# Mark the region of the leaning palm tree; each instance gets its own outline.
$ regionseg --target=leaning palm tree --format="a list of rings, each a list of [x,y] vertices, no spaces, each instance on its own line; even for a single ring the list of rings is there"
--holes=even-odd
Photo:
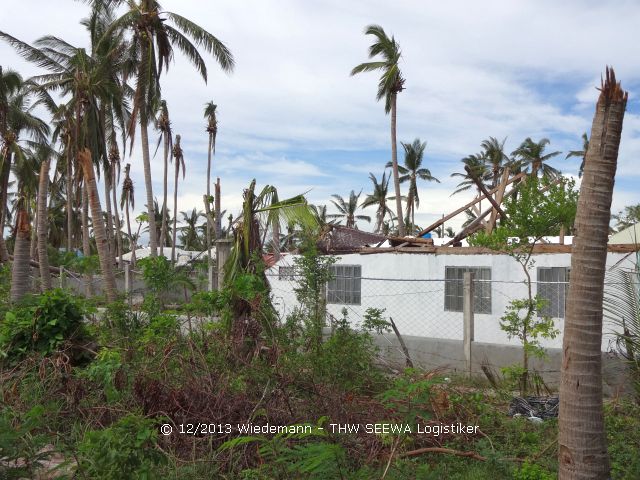
[[[92,219],[93,227],[99,259],[103,277],[105,295],[108,301],[112,302],[116,300],[116,292],[115,279],[113,271],[113,258],[110,254],[100,202],[90,150],[85,148],[78,153],[78,159],[83,172]]]
[[[420,201],[417,186],[417,180],[434,181],[441,183],[438,179],[432,176],[430,170],[422,167],[423,158],[426,147],[426,142],[422,142],[417,138],[410,144],[402,143],[405,153],[404,166],[398,166],[399,173],[401,174],[400,183],[409,182],[409,190],[407,198],[407,202],[406,215],[412,226],[408,230],[412,232],[415,230],[415,208],[419,206]],[[386,167],[391,166],[389,162]]]
[[[328,218],[334,218],[338,219],[341,218],[345,219],[347,229],[348,228],[356,228],[356,221],[359,220],[370,222],[371,220],[370,216],[362,215],[356,215],[356,211],[358,207],[359,198],[362,192],[355,194],[355,190],[352,190],[347,201],[341,196],[336,194],[331,196],[335,199],[331,201],[340,213],[327,215]]]
[[[583,174],[585,163],[586,155],[588,150],[589,144],[589,139],[586,132],[582,136],[583,141],[582,150],[575,150],[571,151],[567,154],[566,159],[573,157],[578,157],[581,159],[581,163],[579,169],[578,177],[581,178]]]
[[[163,10],[157,0],[127,0],[128,9],[122,16],[114,21],[105,34],[127,32],[131,33],[130,60],[131,67],[125,74],[125,81],[128,76],[135,76],[136,84],[129,128],[132,143],[137,122],[140,127],[147,205],[150,226],[149,231],[152,257],[157,255],[157,242],[153,206],[153,198],[148,131],[148,124],[154,110],[160,99],[160,78],[163,68],[167,70],[172,59],[174,46],[178,48],[194,66],[206,83],[207,79],[207,67],[197,47],[201,47],[213,56],[221,68],[227,72],[232,72],[234,65],[233,56],[226,46],[213,35],[190,20],[175,13]],[[93,4],[104,8],[105,4],[120,6],[125,0],[95,0]]]
[[[537,177],[540,172],[543,178],[556,179],[560,174],[560,172],[546,163],[550,159],[560,154],[560,151],[545,153],[546,146],[550,144],[549,139],[543,137],[540,141],[535,142],[528,136],[522,143],[512,154],[518,161],[522,162],[526,170],[530,171],[531,176]]]
[[[602,83],[591,130],[590,146],[587,152],[575,223],[579,235],[574,239],[571,258],[571,276],[566,304],[563,344],[563,359],[561,369],[558,448],[559,452],[559,479],[610,479],[610,468],[606,437],[603,406],[602,353],[603,304],[610,211],[623,121],[628,95],[616,80],[612,69],[607,68],[605,79]]]
[[[400,186],[397,157],[396,123],[397,107],[397,94],[403,90],[405,81],[399,67],[399,62],[401,55],[400,47],[393,36],[389,38],[380,25],[369,25],[365,30],[365,35],[372,35],[377,39],[369,48],[369,58],[381,57],[381,60],[363,63],[353,68],[351,72],[352,76],[359,73],[379,70],[383,71],[378,85],[377,100],[385,99],[385,114],[391,113],[391,160],[393,175],[399,235],[404,237],[405,231],[403,222]]]
[[[175,264],[175,252],[177,224],[177,203],[178,181],[180,170],[182,170],[183,178],[184,179],[186,171],[183,151],[181,147],[181,135],[176,135],[175,143],[173,147],[174,165],[175,165],[174,174],[174,203],[173,230],[171,258],[172,264]]]
[[[120,205],[125,212],[127,227],[127,231],[131,253],[131,262],[132,266],[135,266],[136,260],[135,254],[136,244],[132,235],[130,219],[130,209],[135,208],[134,187],[133,182],[130,176],[130,164],[125,165],[125,177],[123,182]]]
[[[210,208],[212,198],[210,188],[211,178],[212,156],[215,155],[215,145],[217,133],[217,117],[216,113],[217,105],[210,101],[205,105],[204,114],[204,118],[207,119],[208,147],[207,168],[205,213],[207,218],[206,229],[206,236],[208,259],[208,266],[212,267],[211,244],[211,224],[212,222]],[[220,236],[219,230],[220,220],[217,216],[215,222],[216,227],[215,234],[216,239]]]
[[[379,184],[377,179],[373,173],[368,174],[373,186],[373,192],[367,196],[360,206],[364,208],[371,206],[377,207],[376,214],[376,222],[374,230],[375,233],[380,233],[383,227],[384,219],[387,214],[392,214],[392,212],[387,205],[388,186],[390,178],[386,177],[386,172],[383,172],[381,180]],[[324,212],[326,217],[326,207],[324,207]]]

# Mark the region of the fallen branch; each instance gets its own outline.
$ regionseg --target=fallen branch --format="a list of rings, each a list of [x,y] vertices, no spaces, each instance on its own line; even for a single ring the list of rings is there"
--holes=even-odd
[[[484,457],[475,452],[471,451],[462,451],[439,447],[429,447],[425,448],[422,448],[402,453],[397,457],[406,457],[417,456],[426,453],[437,453],[450,454],[455,456],[466,457],[474,459],[480,461],[487,461],[486,457]]]
[[[410,356],[409,351],[395,323],[390,316],[390,323],[393,330],[400,344],[402,350],[406,359],[406,367],[414,368],[414,365]]]

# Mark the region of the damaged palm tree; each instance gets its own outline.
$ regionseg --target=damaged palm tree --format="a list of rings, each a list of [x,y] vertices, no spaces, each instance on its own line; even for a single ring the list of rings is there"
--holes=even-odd
[[[611,478],[603,411],[602,356],[603,298],[611,204],[622,126],[628,95],[616,80],[614,70],[607,68],[606,77],[602,83],[593,121],[589,146],[586,157],[575,223],[578,236],[574,239],[571,262],[571,276],[566,306],[560,388],[559,429],[559,479],[602,479]]]
[[[317,227],[314,215],[304,196],[300,195],[284,200],[278,200],[276,187],[267,185],[257,196],[255,190],[256,183],[255,178],[244,192],[242,216],[236,221],[232,251],[225,265],[224,286],[231,287],[232,295],[233,323],[230,327],[237,353],[244,357],[257,346],[259,335],[274,324],[275,314],[269,298],[269,289],[264,270],[264,264],[262,259],[263,243],[260,228],[267,229],[282,220],[299,224],[304,228],[312,229]]]

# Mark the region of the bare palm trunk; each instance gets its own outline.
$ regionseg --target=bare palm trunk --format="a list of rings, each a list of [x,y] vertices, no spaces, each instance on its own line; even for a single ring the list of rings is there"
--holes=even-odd
[[[35,217],[31,233],[30,248],[30,258],[37,261],[37,234],[38,216],[37,205],[36,208]]]
[[[84,181],[82,188],[81,210],[82,212],[81,218],[82,222],[82,235],[83,255],[88,258],[91,254],[90,243],[90,236],[88,222],[88,197],[86,183]],[[86,296],[93,296],[94,289],[93,288],[93,277],[90,272],[87,276],[85,287]]]
[[[4,240],[4,229],[6,221],[6,215],[8,195],[8,186],[9,182],[11,158],[12,154],[5,150],[5,159],[3,165],[1,178],[0,201],[0,263],[7,263],[9,260],[9,256],[5,241]]]
[[[111,197],[110,193],[111,187],[111,179],[108,170],[104,172],[104,185],[106,213],[106,229],[107,243],[111,256],[115,257],[115,239],[113,221],[111,203]]]
[[[116,233],[116,244],[118,259],[118,265],[122,266],[123,261],[122,256],[123,252],[122,237],[122,228],[119,215],[116,191],[117,183],[116,170],[112,163],[111,173],[112,175],[111,182],[112,190],[111,188],[113,207],[114,205],[114,217]]]
[[[97,249],[103,276],[103,280],[104,290],[108,301],[112,302],[116,300],[116,292],[115,281],[113,271],[113,259],[109,252],[108,243],[105,229],[97,186],[91,158],[91,152],[87,149],[83,149],[79,154],[78,158],[82,167],[88,198],[91,208],[91,213]]]
[[[39,185],[37,201],[37,235],[38,257],[42,289],[43,291],[51,289],[51,276],[49,268],[49,264],[47,248],[48,240],[47,195],[48,190],[49,178],[50,158],[45,158],[42,163],[40,173]]]
[[[167,233],[167,213],[168,205],[167,207],[168,189],[168,165],[169,143],[168,133],[164,133],[163,145],[164,149],[164,166],[163,189],[162,223],[161,224],[161,233],[159,241],[160,243],[160,253],[163,254],[164,246]]]
[[[573,244],[570,281],[564,330],[560,391],[559,430],[559,479],[610,479],[610,468],[607,450],[603,409],[601,359],[603,296],[611,202],[623,119],[628,95],[615,80],[614,71],[607,68],[606,77],[601,89],[592,126],[590,143],[587,153],[575,224],[578,233]]]
[[[157,256],[158,250],[157,232],[156,227],[154,205],[150,159],[148,136],[148,125],[146,111],[146,106],[142,106],[140,114],[140,123],[143,161],[146,196],[148,214],[150,253],[152,258]]]
[[[10,296],[12,302],[17,302],[30,292],[32,287],[29,249],[30,243],[31,228],[29,216],[27,209],[23,206],[17,211],[15,244],[13,254],[12,277]]]
[[[127,225],[127,230],[130,244],[131,258],[131,264],[134,268],[136,263],[136,258],[135,254],[137,241],[132,237],[130,220],[129,207],[129,201],[130,200],[126,199],[125,208],[126,221]]]
[[[172,242],[171,261],[174,265],[176,260],[175,253],[176,246],[177,224],[177,204],[178,182],[179,174],[180,162],[177,157],[174,161],[175,165],[174,188],[174,195],[173,202],[174,200],[173,211],[173,223]]]
[[[397,141],[396,137],[397,111],[397,93],[393,93],[391,103],[391,136],[392,158],[392,166],[394,185],[398,226],[399,236],[403,237],[406,235],[402,213],[402,209],[399,176],[397,158]]]
[[[67,146],[67,167],[66,192],[67,196],[66,200],[67,216],[67,252],[72,251],[73,247],[72,241],[73,237],[73,213],[72,186],[73,182],[71,149]]]
[[[212,268],[211,247],[211,225],[212,221],[210,209],[210,205],[211,191],[210,187],[211,177],[212,152],[213,146],[213,133],[209,133],[208,156],[206,187],[206,194],[207,196],[205,204],[205,213],[207,217],[206,232],[208,267]]]

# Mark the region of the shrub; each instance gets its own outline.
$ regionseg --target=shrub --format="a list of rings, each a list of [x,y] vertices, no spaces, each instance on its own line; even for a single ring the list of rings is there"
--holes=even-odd
[[[6,312],[4,322],[0,323],[0,356],[11,359],[17,359],[29,352],[36,352],[47,355],[57,350],[66,342],[76,343],[87,336],[83,321],[84,316],[87,312],[86,304],[80,299],[60,289],[54,289],[38,295],[28,297],[20,304]]]
[[[99,478],[105,480],[136,479],[144,479],[157,478],[154,474],[156,468],[166,462],[166,457],[156,448],[157,438],[157,430],[153,420],[132,414],[122,418],[109,428],[87,432],[79,445],[79,468],[86,478]]]

